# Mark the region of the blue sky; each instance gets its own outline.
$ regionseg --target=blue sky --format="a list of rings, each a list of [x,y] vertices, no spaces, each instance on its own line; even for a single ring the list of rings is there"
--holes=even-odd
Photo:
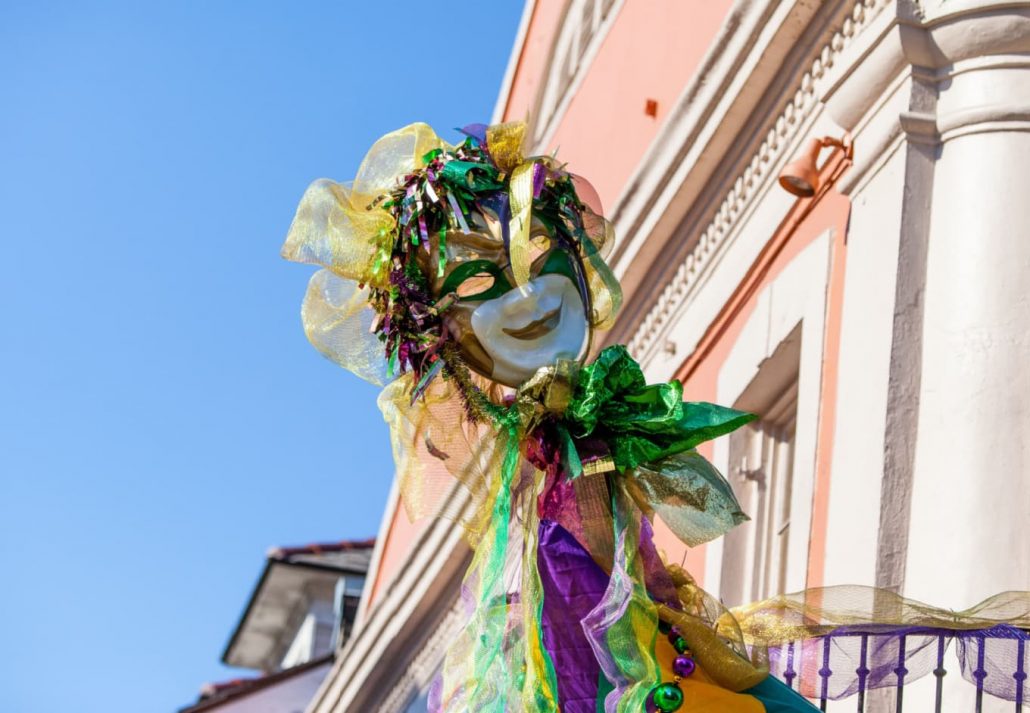
[[[0,7],[0,278],[0,616],[0,709],[6,713],[168,712],[193,701],[201,683],[235,676],[217,661],[263,564],[266,547],[375,535],[392,474],[386,429],[375,407],[376,390],[322,359],[305,341],[297,312],[310,269],[281,261],[277,251],[306,183],[320,176],[348,180],[375,137],[412,121],[425,120],[453,141],[452,127],[489,119],[516,32],[522,2],[410,2],[4,3]]]

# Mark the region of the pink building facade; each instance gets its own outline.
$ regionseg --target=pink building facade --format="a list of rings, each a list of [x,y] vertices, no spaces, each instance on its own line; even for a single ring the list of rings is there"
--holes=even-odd
[[[998,591],[1030,588],[1030,371],[1024,367],[1030,352],[1030,170],[1030,3],[983,0],[705,0],[528,0],[493,120],[529,119],[533,153],[553,152],[593,183],[620,238],[611,262],[624,285],[626,306],[605,343],[627,343],[651,381],[680,379],[688,397],[754,410],[762,418],[742,433],[718,441],[706,455],[727,475],[752,520],[721,540],[689,551],[666,532],[659,534],[666,559],[683,563],[707,589],[731,606],[802,588],[845,583],[874,584],[945,607],[965,608]],[[409,522],[394,492],[386,509],[355,630],[308,709],[312,713],[425,710],[426,691],[460,618],[456,594],[470,555],[459,528],[447,521]],[[810,198],[784,191],[777,177],[813,138],[843,139],[850,149],[827,147],[818,157],[819,180]],[[948,680],[949,710],[971,710],[965,685]],[[888,701],[872,698],[866,710],[887,710]],[[908,705],[928,694],[916,685]]]

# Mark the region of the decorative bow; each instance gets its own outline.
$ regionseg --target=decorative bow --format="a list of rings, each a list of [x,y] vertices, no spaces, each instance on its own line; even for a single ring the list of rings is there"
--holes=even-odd
[[[683,401],[680,381],[647,385],[642,370],[623,345],[606,347],[592,364],[581,367],[570,361],[542,370],[519,390],[507,413],[510,422],[518,421],[524,435],[532,433],[556,440],[566,478],[572,481],[582,476],[618,471],[627,491],[646,514],[657,513],[681,540],[692,547],[711,540],[747,519],[727,482],[707,460],[694,450],[697,445],[730,432],[755,419],[755,415],[709,403]]]
[[[595,361],[581,370],[576,387],[563,419],[573,439],[598,438],[608,444],[614,469],[625,471],[691,450],[701,443],[732,431],[755,419],[755,415],[708,403],[682,401],[682,383],[676,381],[648,386],[639,365],[621,344],[604,349]],[[574,464],[570,464],[573,478],[577,475]]]

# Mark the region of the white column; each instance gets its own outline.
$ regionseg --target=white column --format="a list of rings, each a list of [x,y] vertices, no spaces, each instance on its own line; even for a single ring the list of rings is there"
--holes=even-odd
[[[913,452],[904,593],[909,597],[956,609],[968,607],[997,592],[1030,589],[1030,224],[1030,55],[1030,16],[1028,6],[984,2],[946,3],[924,9],[925,64],[913,70],[937,85],[934,115],[938,142],[925,261],[916,438]],[[957,664],[952,658],[944,689],[945,709],[972,710],[974,686],[958,679]],[[983,711],[1010,711],[1011,703],[987,697]],[[928,686],[910,701],[930,704]]]
[[[1026,8],[1006,12],[968,13],[931,24],[930,36],[955,59],[935,71],[938,89],[936,120],[940,141],[935,169],[926,266],[922,342],[922,359],[905,594],[942,605],[961,609],[1006,589],[1030,589],[1030,141],[1030,57],[1014,53],[1030,49],[1030,20]]]

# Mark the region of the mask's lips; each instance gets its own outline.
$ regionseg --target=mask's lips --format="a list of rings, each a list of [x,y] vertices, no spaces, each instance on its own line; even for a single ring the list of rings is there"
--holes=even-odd
[[[539,319],[531,322],[525,326],[517,329],[502,328],[503,332],[516,339],[530,341],[538,339],[548,334],[557,328],[561,317],[562,303],[554,310],[545,314]]]

